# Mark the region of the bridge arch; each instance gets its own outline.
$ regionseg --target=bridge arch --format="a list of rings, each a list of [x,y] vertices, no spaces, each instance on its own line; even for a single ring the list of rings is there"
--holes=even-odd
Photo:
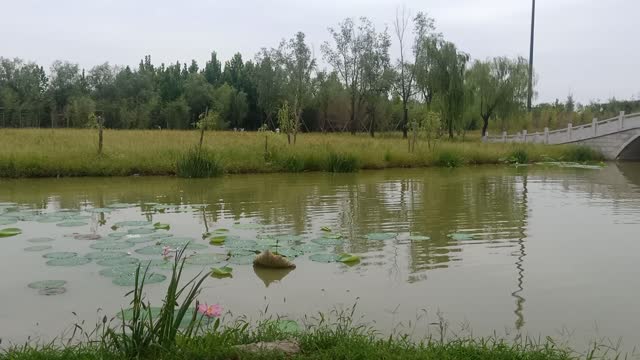
[[[640,161],[640,133],[631,138],[621,145],[617,153],[616,158],[620,160],[635,161]]]

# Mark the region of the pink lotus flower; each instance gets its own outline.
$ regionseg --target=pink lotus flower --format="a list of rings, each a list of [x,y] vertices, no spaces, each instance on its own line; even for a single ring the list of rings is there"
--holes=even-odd
[[[199,304],[198,307],[197,311],[201,314],[210,318],[213,317],[219,317],[222,313],[222,307],[218,304],[208,305],[206,303],[202,304]]]
[[[173,250],[168,246],[165,246],[163,247],[162,256],[165,257],[165,258],[170,256],[170,254]]]

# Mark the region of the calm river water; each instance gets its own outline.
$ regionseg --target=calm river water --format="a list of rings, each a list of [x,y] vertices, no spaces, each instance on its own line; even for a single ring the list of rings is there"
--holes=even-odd
[[[188,274],[231,262],[233,278],[207,280],[200,300],[220,304],[230,313],[227,318],[245,315],[256,320],[264,310],[298,320],[356,305],[356,317],[386,334],[410,332],[417,339],[437,332],[438,314],[447,321],[450,334],[497,335],[513,338],[516,334],[559,337],[580,349],[592,339],[622,340],[627,351],[640,342],[640,240],[640,166],[632,164],[610,164],[600,170],[551,167],[482,167],[458,169],[423,169],[376,171],[337,175],[320,173],[302,174],[236,175],[210,180],[188,180],[160,177],[0,180],[0,229],[16,227],[24,231],[19,235],[0,239],[0,336],[3,342],[53,338],[79,319],[93,323],[104,314],[112,315],[129,303],[124,296],[130,287],[115,284],[128,281],[127,275],[104,276],[110,265],[122,269],[139,260],[155,259],[154,273],[169,274],[159,263],[162,245],[178,246],[192,238],[198,254],[235,254],[233,258],[217,255],[195,257]],[[290,272],[255,270],[249,263],[251,250],[272,246],[275,239],[280,249],[295,257],[296,269]],[[65,280],[66,293],[45,297],[27,284],[43,280]],[[362,256],[357,265],[310,261],[314,254],[335,254],[345,252]],[[228,237],[223,246],[208,245],[202,234],[228,228]],[[157,303],[168,280],[148,286],[149,298]],[[154,222],[170,224],[170,230],[153,230]]]

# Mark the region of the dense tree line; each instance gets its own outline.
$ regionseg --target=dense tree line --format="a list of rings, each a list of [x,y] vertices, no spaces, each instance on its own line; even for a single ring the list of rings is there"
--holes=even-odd
[[[17,59],[0,58],[0,127],[84,127],[90,125],[91,114],[101,115],[106,127],[127,129],[142,128],[192,129],[204,115],[217,121],[214,127],[221,129],[242,128],[249,130],[282,128],[294,142],[299,131],[368,131],[373,137],[376,131],[401,130],[406,137],[408,131],[426,126],[432,127],[436,118],[438,134],[452,136],[468,129],[481,128],[484,133],[492,120],[504,129],[506,120],[521,114],[526,103],[528,65],[524,58],[512,59],[503,57],[471,62],[470,57],[436,31],[434,20],[421,12],[411,18],[404,10],[397,13],[392,29],[377,29],[369,19],[348,19],[329,29],[330,40],[321,45],[322,59],[329,69],[320,69],[302,31],[274,48],[261,50],[253,59],[245,59],[238,53],[223,63],[214,51],[203,66],[194,60],[189,63],[153,64],[150,56],[145,56],[136,68],[100,64],[86,71],[74,63],[55,61],[47,72],[41,65]],[[389,55],[393,38],[399,49],[399,59],[392,60]],[[548,104],[543,104],[535,111],[544,112]]]

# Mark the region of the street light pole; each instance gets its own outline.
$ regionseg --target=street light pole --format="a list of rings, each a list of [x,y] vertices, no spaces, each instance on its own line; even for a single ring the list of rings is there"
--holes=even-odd
[[[528,93],[527,109],[530,113],[532,106],[533,84],[532,85],[533,77],[533,59],[534,39],[535,17],[535,0],[532,0],[531,26],[530,43],[529,66]]]

